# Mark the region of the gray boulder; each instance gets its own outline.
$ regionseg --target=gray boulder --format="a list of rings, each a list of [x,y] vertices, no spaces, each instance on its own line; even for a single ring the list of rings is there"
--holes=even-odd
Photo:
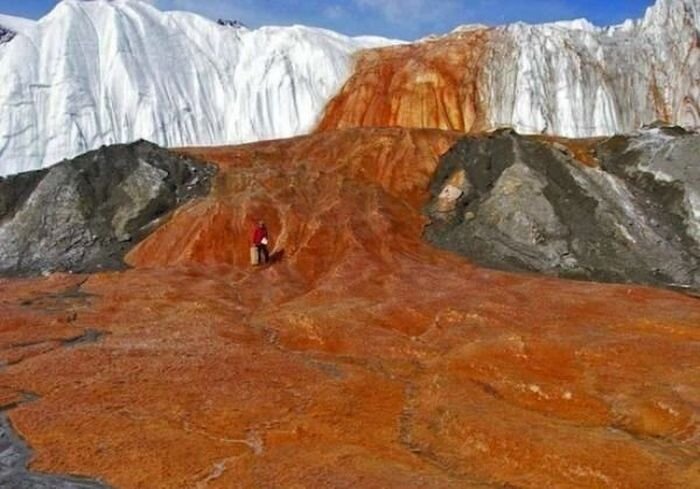
[[[618,136],[591,145],[600,163],[598,167],[587,166],[576,159],[563,145],[532,137],[524,137],[506,129],[486,136],[465,137],[444,156],[431,185],[432,200],[426,208],[430,221],[425,234],[426,239],[440,247],[460,253],[485,266],[508,270],[540,272],[564,277],[615,282],[628,282],[697,288],[700,284],[700,135],[679,128],[647,128],[632,136]]]
[[[0,275],[23,275],[57,271],[86,272],[123,267],[123,256],[174,209],[193,198],[208,193],[215,167],[170,152],[151,143],[141,141],[128,145],[115,145],[87,153],[44,170],[0,178]]]

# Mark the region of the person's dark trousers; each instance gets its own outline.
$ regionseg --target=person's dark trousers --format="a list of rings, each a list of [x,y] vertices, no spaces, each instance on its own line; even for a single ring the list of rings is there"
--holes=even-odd
[[[266,245],[260,244],[261,245],[257,245],[256,244],[258,253],[259,261],[260,264],[268,263],[270,259],[269,253],[268,249]]]

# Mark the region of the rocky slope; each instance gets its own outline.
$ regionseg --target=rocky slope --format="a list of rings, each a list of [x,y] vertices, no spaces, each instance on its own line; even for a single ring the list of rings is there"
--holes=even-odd
[[[326,30],[301,27],[266,27],[255,30],[233,27],[186,12],[162,12],[142,0],[93,1],[63,0],[38,23],[0,17],[0,25],[12,23],[19,35],[0,48],[0,158],[0,175],[40,168],[106,144],[127,143],[142,138],[166,146],[233,143],[292,136],[311,131],[326,103],[350,74],[352,53],[360,49],[391,43],[377,38],[349,38]]]
[[[585,137],[630,132],[657,120],[694,127],[700,125],[698,80],[700,76],[700,2],[696,0],[658,0],[642,20],[608,28],[596,28],[585,21],[565,22],[543,25],[518,24],[495,28],[475,27],[462,28],[447,36],[430,38],[411,46],[389,47],[362,53],[352,77],[327,108],[319,129],[367,126],[434,127],[464,131],[473,131],[508,126],[522,133],[544,133],[570,137]]]
[[[700,288],[700,172],[696,164],[700,143],[700,135],[677,128],[647,129],[633,136],[572,143],[587,146],[588,161],[582,162],[576,154],[560,143],[518,136],[510,131],[501,131],[485,137],[468,137],[462,140],[445,156],[432,184],[432,200],[427,210],[433,220],[426,233],[428,240],[441,246],[461,253],[487,266],[516,270],[525,270],[607,281],[628,281]]]
[[[332,487],[403,488],[688,488],[700,485],[699,346],[700,300],[656,289],[577,282],[484,270],[451,253],[434,248],[422,239],[426,191],[443,154],[461,135],[437,130],[355,129],[308,137],[236,147],[187,150],[220,166],[210,195],[182,206],[164,226],[141,242],[126,258],[135,267],[124,272],[0,281],[0,401],[16,429],[34,449],[31,473],[76,474],[123,489]],[[250,270],[245,255],[252,220],[262,217],[269,223],[275,252],[285,257],[270,268]],[[586,154],[579,142],[570,151]]]
[[[212,166],[174,155],[150,143],[141,141],[130,145],[116,145],[85,154],[71,161],[66,161],[48,169],[0,178],[0,274],[27,274],[55,271],[89,271],[121,267],[123,255],[158,224],[159,220],[191,198],[208,193],[211,177],[215,170]]]

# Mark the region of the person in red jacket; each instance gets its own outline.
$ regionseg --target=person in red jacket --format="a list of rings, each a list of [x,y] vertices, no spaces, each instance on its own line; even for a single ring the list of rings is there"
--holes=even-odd
[[[270,258],[268,247],[269,241],[269,237],[267,229],[264,222],[260,221],[253,231],[253,244],[256,248],[258,253],[258,264],[265,264],[269,262]]]

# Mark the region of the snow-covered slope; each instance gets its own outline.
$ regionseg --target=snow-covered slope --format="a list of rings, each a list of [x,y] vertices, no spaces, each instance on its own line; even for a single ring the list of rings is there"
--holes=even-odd
[[[160,11],[138,0],[65,0],[38,23],[11,21],[18,34],[0,47],[0,175],[43,167],[101,145],[144,138],[166,146],[234,143],[291,136],[311,131],[328,99],[337,92],[351,72],[351,55],[359,49],[391,43],[379,38],[349,38],[326,30],[301,27],[266,27],[255,30],[225,26],[191,13]]]

